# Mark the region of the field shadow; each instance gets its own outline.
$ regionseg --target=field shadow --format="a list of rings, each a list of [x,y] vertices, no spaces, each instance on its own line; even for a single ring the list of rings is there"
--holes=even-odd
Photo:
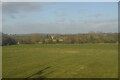
[[[50,68],[52,67],[49,66],[33,74],[26,78],[30,78],[36,75],[42,75],[44,72],[45,71]],[[46,79],[45,78],[47,77],[43,76],[39,76],[38,78]]]

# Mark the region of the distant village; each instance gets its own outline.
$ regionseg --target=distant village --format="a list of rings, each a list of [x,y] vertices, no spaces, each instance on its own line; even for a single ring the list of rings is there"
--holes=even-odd
[[[10,34],[12,35],[3,34],[3,36],[2,41],[3,45],[18,44],[76,44],[91,43],[118,43],[118,33],[87,33],[83,34]]]

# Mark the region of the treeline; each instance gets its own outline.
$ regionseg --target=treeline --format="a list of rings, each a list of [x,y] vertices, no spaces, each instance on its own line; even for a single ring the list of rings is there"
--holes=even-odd
[[[74,44],[89,43],[117,43],[118,41],[118,34],[116,33],[98,33],[90,32],[92,33],[80,34],[32,34],[16,35],[12,35],[12,36],[18,43],[19,44]]]
[[[90,32],[92,33],[80,34],[17,34],[11,35],[3,34],[2,32],[2,45],[6,45],[21,44],[75,44],[90,43],[118,43],[118,34],[116,33],[98,33]]]
[[[0,45],[4,46],[7,45],[12,45],[17,44],[17,41],[15,40],[16,39],[11,36],[6,34],[0,33],[1,37],[0,35]]]

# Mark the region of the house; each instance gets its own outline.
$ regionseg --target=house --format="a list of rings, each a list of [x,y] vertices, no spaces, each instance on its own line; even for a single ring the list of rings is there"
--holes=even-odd
[[[17,43],[18,44],[20,44],[19,40]]]
[[[63,39],[59,39],[60,42],[63,42]]]

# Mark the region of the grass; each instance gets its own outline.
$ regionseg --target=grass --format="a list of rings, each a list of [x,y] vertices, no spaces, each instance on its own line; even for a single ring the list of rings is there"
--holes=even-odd
[[[118,45],[116,44],[71,44],[57,45],[53,44],[49,45],[37,44],[29,45],[20,45],[4,46],[3,49],[3,78],[116,78],[118,74]]]

